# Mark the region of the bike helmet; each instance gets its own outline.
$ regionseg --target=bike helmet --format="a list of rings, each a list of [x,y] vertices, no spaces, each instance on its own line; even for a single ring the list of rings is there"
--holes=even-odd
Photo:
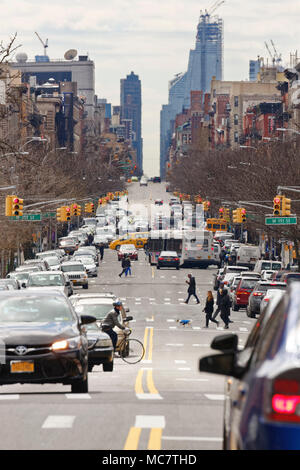
[[[122,306],[122,303],[119,301],[115,301],[113,304],[114,307],[118,306]]]

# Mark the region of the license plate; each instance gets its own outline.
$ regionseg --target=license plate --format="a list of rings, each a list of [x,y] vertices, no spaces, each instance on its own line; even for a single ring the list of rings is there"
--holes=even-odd
[[[34,362],[32,361],[11,361],[10,365],[11,369],[11,373],[33,373],[34,371]]]
[[[73,280],[71,281],[75,284],[77,281],[78,280]]]

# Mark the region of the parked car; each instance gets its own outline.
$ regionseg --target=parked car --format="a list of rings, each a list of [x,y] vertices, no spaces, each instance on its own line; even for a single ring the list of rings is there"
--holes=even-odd
[[[46,258],[38,259],[30,259],[26,260],[23,262],[23,266],[40,266],[42,271],[43,270],[46,271],[50,269],[49,263],[47,262]]]
[[[260,259],[261,255],[261,250],[259,246],[243,244],[241,244],[238,248],[236,254],[236,264],[239,265],[247,266],[252,270],[254,269],[256,262]]]
[[[118,261],[121,261],[125,256],[125,255],[129,257],[132,260],[138,260],[138,252],[134,245],[127,244],[125,245],[121,245],[117,253],[118,253]]]
[[[152,182],[155,183],[161,183],[161,178],[156,176],[157,177],[153,177]]]
[[[71,261],[67,261],[62,263],[61,266],[61,270],[62,272],[67,274],[74,286],[81,286],[85,289],[88,289],[88,275],[82,262],[78,262],[75,260]]]
[[[228,294],[231,300],[232,303],[234,297],[235,291],[241,279],[242,279],[240,275],[238,275],[231,279],[227,285]]]
[[[52,256],[51,257],[47,257],[43,258],[44,262],[45,262],[48,264],[50,272],[51,271],[53,270],[56,271],[60,269],[61,261],[58,257]]]
[[[261,301],[260,306],[260,314],[262,314],[262,313],[272,299],[273,297],[280,296],[284,295],[285,291],[286,290],[274,289],[268,289]]]
[[[79,255],[75,257],[77,258],[73,258],[77,261],[79,261],[83,264],[88,275],[88,277],[97,277],[98,275],[97,267],[93,257],[91,256],[85,255],[79,256]]]
[[[271,281],[258,281],[249,297],[248,304],[246,310],[247,316],[251,317],[255,317],[255,315],[260,313],[260,305],[261,301],[268,289],[275,289],[286,290],[286,283],[275,282]]]
[[[23,283],[21,287],[31,290],[42,289],[46,291],[58,291],[66,295],[67,297],[73,294],[73,289],[70,281],[67,275],[60,271],[47,271],[49,272],[35,273],[30,273],[27,283]]]
[[[290,282],[300,281],[300,273],[298,272],[287,272],[283,274],[280,279],[280,282],[284,282],[288,284],[292,283]]]
[[[214,290],[218,290],[224,271],[225,268],[223,267],[221,268],[219,268],[217,272],[214,275],[213,273],[214,280],[213,285],[214,283]]]
[[[12,271],[6,275],[6,279],[15,279],[19,284],[22,289],[21,285],[28,282],[28,280],[30,272],[28,271]]]
[[[155,201],[155,205],[159,205],[159,206],[163,205],[163,200],[161,199],[156,199]]]
[[[271,280],[273,276],[277,271],[271,270],[262,270],[261,273],[261,280]]]
[[[163,267],[173,267],[177,269],[178,271],[180,268],[180,259],[176,251],[162,251],[159,255],[157,261],[157,269],[159,269]]]
[[[238,336],[234,334],[220,335],[213,340],[211,344],[212,349],[219,350],[219,354],[200,358],[199,368],[201,372],[220,374],[228,377],[225,383],[224,415],[223,424],[223,450],[300,450],[300,418],[299,414],[300,392],[300,361],[299,357],[300,339],[298,334],[300,322],[300,283],[292,283],[285,294],[280,298],[276,297],[264,311],[255,324],[243,349],[238,350]]]
[[[21,289],[21,285],[18,280],[14,278],[9,278],[11,279],[5,278],[7,279],[0,279],[0,285],[6,285],[11,289],[15,290],[19,290]]]
[[[241,308],[246,308],[248,304],[248,300],[251,293],[257,283],[257,279],[249,277],[243,277],[237,286],[233,295],[232,307],[234,311],[238,311]]]
[[[37,383],[41,384],[50,383],[60,383],[71,386],[72,393],[88,393],[88,341],[83,326],[96,320],[93,316],[77,315],[72,305],[64,295],[56,291],[50,292],[38,291],[15,290],[0,292],[0,335],[1,343],[6,345],[5,358],[5,363],[1,365],[0,385],[20,383]]]
[[[78,250],[79,244],[78,239],[73,238],[69,237],[64,237],[60,238],[58,243],[60,248],[64,249],[65,253],[71,255],[73,255],[76,250]]]

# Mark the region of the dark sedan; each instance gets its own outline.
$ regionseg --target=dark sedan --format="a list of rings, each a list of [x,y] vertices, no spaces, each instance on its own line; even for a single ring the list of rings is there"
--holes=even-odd
[[[180,264],[180,260],[176,251],[162,251],[159,256],[157,260],[157,269],[159,269],[162,267],[171,267],[175,268],[179,271]]]
[[[58,292],[47,293],[31,291],[14,291],[0,292],[0,343],[5,346],[5,356],[0,369],[0,385],[19,383],[36,383],[40,384],[51,383],[59,383],[71,385],[71,393],[88,393],[88,342],[83,325],[96,321],[95,317],[77,315],[72,305],[64,295]]]
[[[104,372],[112,372],[114,364],[114,350],[112,342],[108,334],[103,332],[97,324],[96,322],[86,326],[88,342],[88,370],[91,371],[95,365],[102,365]]]

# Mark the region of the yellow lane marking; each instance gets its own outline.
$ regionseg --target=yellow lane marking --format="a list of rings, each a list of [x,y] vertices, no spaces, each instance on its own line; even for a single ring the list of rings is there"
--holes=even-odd
[[[162,428],[152,428],[150,432],[150,436],[149,438],[147,450],[161,450],[161,442],[162,432]]]
[[[143,372],[145,371],[142,369],[140,370],[139,371],[136,380],[135,386],[135,390],[136,394],[143,394],[144,392],[142,384]]]
[[[148,335],[149,331],[148,327],[145,328],[144,339],[144,343],[143,341],[144,347],[144,354],[142,359],[143,361],[146,355],[148,342]]]
[[[150,394],[157,394],[159,393],[154,384],[152,373],[152,369],[151,369],[147,371],[147,386]]]
[[[150,328],[149,343],[148,356],[148,360],[151,361],[152,361],[152,357],[153,343],[153,331],[154,331],[152,327]]]
[[[124,448],[124,450],[137,450],[141,432],[141,428],[133,427],[131,427],[128,434]]]

